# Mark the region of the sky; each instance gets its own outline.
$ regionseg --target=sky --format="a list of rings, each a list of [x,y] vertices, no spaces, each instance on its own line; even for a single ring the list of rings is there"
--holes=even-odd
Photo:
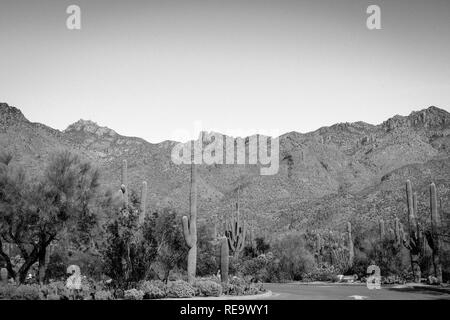
[[[292,131],[307,132],[336,123],[362,121],[377,124],[396,114],[404,115],[434,105],[450,112],[450,0],[423,1],[411,0],[306,0],[302,1],[274,0],[131,0],[127,1],[105,0],[0,0],[0,101],[18,107],[30,121],[42,123],[61,130],[80,119],[88,119],[113,129],[122,135],[142,137],[153,144],[169,139],[185,141],[197,135],[199,130],[215,131],[236,136],[258,133],[276,135]],[[369,14],[365,11],[371,3],[381,7],[381,30],[369,30],[365,24]],[[81,9],[81,30],[69,30],[66,26],[68,5],[78,5]]]

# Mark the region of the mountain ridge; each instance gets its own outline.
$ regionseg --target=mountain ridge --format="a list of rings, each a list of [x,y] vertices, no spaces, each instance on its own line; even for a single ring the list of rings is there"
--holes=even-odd
[[[358,216],[375,217],[373,209],[362,205],[366,202],[376,201],[375,207],[383,211],[376,214],[381,217],[392,218],[392,212],[401,208],[401,202],[397,203],[390,197],[401,197],[402,179],[411,178],[422,189],[431,178],[439,181],[438,188],[446,205],[449,197],[450,181],[449,167],[450,147],[450,114],[445,110],[433,106],[402,116],[396,115],[375,126],[364,122],[340,123],[305,133],[291,132],[280,135],[280,171],[274,176],[259,176],[259,165],[232,165],[220,164],[199,166],[199,215],[205,219],[221,218],[233,210],[237,188],[241,189],[241,210],[257,221],[260,230],[284,230],[289,224],[293,228],[312,226],[320,220],[324,227],[346,217],[351,220]],[[140,138],[124,136],[109,128],[101,126],[90,120],[79,120],[60,131],[41,124],[28,121],[19,109],[0,103],[0,147],[12,153],[16,165],[23,166],[37,176],[52,152],[62,149],[68,149],[81,154],[95,163],[102,171],[102,183],[114,190],[120,187],[120,167],[123,159],[128,159],[130,188],[138,191],[142,180],[148,181],[148,201],[152,210],[167,206],[173,207],[182,215],[188,210],[189,167],[185,165],[175,165],[171,160],[171,149],[177,143],[169,140],[154,144]],[[422,175],[421,170],[428,171],[431,175]],[[391,200],[383,202],[380,194]],[[439,174],[439,168],[444,168],[445,172]]]

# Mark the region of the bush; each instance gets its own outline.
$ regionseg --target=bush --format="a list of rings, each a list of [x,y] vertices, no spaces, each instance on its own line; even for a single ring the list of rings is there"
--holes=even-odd
[[[224,287],[223,290],[226,295],[244,295],[246,284],[244,280],[240,278],[236,277],[234,277],[226,283],[223,284]]]
[[[195,296],[195,289],[188,283],[182,280],[178,280],[173,282],[169,282],[168,286],[167,287],[167,295],[168,297],[179,298],[189,298]]]
[[[320,265],[313,268],[313,270],[303,275],[303,281],[336,281],[337,279],[337,275],[339,274],[339,270],[332,265],[329,265],[326,263],[322,264],[320,264]]]
[[[40,286],[34,285],[19,285],[21,286],[17,287],[12,296],[11,299],[16,300],[40,300],[43,296],[39,287]]]
[[[61,300],[61,297],[59,295],[55,294],[50,294],[48,295],[47,296],[47,300]]]
[[[0,300],[8,300],[12,299],[14,293],[16,289],[17,288],[13,285],[10,284],[3,286],[0,286]]]
[[[124,293],[124,299],[129,300],[142,300],[144,296],[144,292],[140,291],[142,290],[133,289],[129,289],[131,290],[126,290]]]
[[[166,287],[162,281],[156,280],[154,281],[144,281],[140,286],[140,290],[144,292],[144,299],[160,299],[165,297],[166,295],[165,290],[166,292]]]
[[[313,256],[306,248],[306,243],[302,234],[288,234],[277,240],[273,246],[273,250],[279,262],[279,273],[288,280],[302,280],[303,274],[311,272],[315,266],[315,261]]]
[[[95,300],[113,300],[113,295],[110,291],[104,290],[100,290],[95,292],[94,297]]]
[[[200,280],[195,282],[194,286],[196,290],[197,295],[204,296],[213,296],[217,297],[221,296],[222,292],[222,286],[218,283],[215,282],[211,280]]]
[[[261,293],[267,291],[263,287],[262,283],[250,283],[241,278],[234,277],[226,283],[223,284],[223,290],[224,294],[229,295],[237,296],[244,295],[253,295]]]
[[[65,300],[70,299],[71,295],[72,295],[70,290],[66,287],[66,284],[62,281],[56,281],[58,282],[53,282],[48,284],[48,285],[41,288],[42,292],[43,291],[44,295],[58,295],[61,299]]]

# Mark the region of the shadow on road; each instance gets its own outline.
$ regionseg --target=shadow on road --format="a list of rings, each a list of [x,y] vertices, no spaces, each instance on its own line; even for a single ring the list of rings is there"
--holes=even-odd
[[[426,294],[436,296],[444,296],[448,297],[449,293],[449,292],[439,288],[435,288],[423,287],[418,286],[416,287],[395,288],[385,288],[386,290],[404,293],[413,293]]]

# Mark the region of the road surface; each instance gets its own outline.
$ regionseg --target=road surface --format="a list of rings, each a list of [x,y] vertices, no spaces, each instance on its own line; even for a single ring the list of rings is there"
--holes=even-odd
[[[303,284],[299,283],[271,284],[269,283],[264,285],[266,289],[271,290],[274,294],[268,299],[279,300],[432,300],[441,299],[450,300],[450,294],[437,291],[422,287],[416,288],[404,287],[406,288],[399,288],[395,286],[384,286],[380,289],[369,290],[366,285],[334,284]]]

